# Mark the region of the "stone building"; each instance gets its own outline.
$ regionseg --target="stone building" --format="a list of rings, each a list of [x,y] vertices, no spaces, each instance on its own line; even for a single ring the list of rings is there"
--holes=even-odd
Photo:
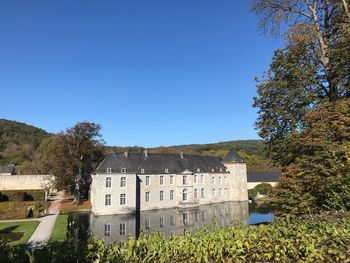
[[[233,201],[247,201],[247,176],[246,165],[242,158],[238,156],[236,152],[232,150],[222,159],[218,157],[180,154],[164,154],[138,153],[120,153],[112,152],[107,154],[92,176],[91,193],[92,212],[96,215],[102,215],[125,214],[148,210],[179,207],[184,208],[194,207],[204,204]]]

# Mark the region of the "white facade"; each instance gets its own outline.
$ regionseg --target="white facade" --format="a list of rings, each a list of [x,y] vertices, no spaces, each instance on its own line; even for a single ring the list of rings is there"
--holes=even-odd
[[[247,177],[246,164],[242,162],[238,163],[234,162],[225,162],[224,164],[227,170],[219,172],[205,172],[185,170],[179,173],[166,173],[167,170],[160,174],[134,173],[127,173],[126,169],[121,172],[115,173],[112,169],[106,168],[105,172],[100,172],[92,175],[91,194],[92,212],[96,215],[108,215],[134,213],[139,206],[139,211],[168,208],[194,207],[199,205],[232,201],[248,201],[247,188]]]

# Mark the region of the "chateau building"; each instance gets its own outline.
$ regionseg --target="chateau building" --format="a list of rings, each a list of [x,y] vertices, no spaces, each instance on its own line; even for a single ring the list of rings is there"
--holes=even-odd
[[[119,153],[115,152],[107,153],[104,159],[92,175],[91,194],[92,211],[94,215],[102,215],[125,214],[148,210],[179,207],[184,208],[194,207],[205,204],[233,201],[247,201],[247,174],[245,161],[232,149],[223,159],[217,157],[180,154],[164,154],[138,153]]]

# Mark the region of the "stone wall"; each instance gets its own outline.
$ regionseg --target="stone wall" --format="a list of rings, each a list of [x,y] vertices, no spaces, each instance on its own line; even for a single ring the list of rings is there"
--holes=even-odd
[[[0,175],[0,191],[3,190],[32,190],[51,189],[51,182],[53,178],[49,175]]]

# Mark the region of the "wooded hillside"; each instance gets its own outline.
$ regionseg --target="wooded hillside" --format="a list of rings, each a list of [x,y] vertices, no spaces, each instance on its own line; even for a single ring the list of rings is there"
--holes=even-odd
[[[40,143],[45,148],[46,139],[53,135],[44,130],[24,123],[2,119],[0,119],[0,164],[7,164],[12,163],[17,165],[17,171],[24,173],[32,173],[38,170],[33,162],[37,162],[36,157],[36,152],[40,147]],[[180,145],[165,147],[159,147],[148,149],[151,153],[178,153],[183,152],[189,154],[197,154],[223,157],[230,149],[234,149],[247,161],[249,171],[267,171],[274,170],[270,165],[269,161],[264,154],[264,144],[262,140],[239,140],[237,141],[231,141],[207,144],[202,144]],[[139,146],[129,147],[106,146],[105,151],[115,150],[122,151],[126,149],[131,152],[141,152],[144,148]],[[41,170],[39,172],[45,172]]]

